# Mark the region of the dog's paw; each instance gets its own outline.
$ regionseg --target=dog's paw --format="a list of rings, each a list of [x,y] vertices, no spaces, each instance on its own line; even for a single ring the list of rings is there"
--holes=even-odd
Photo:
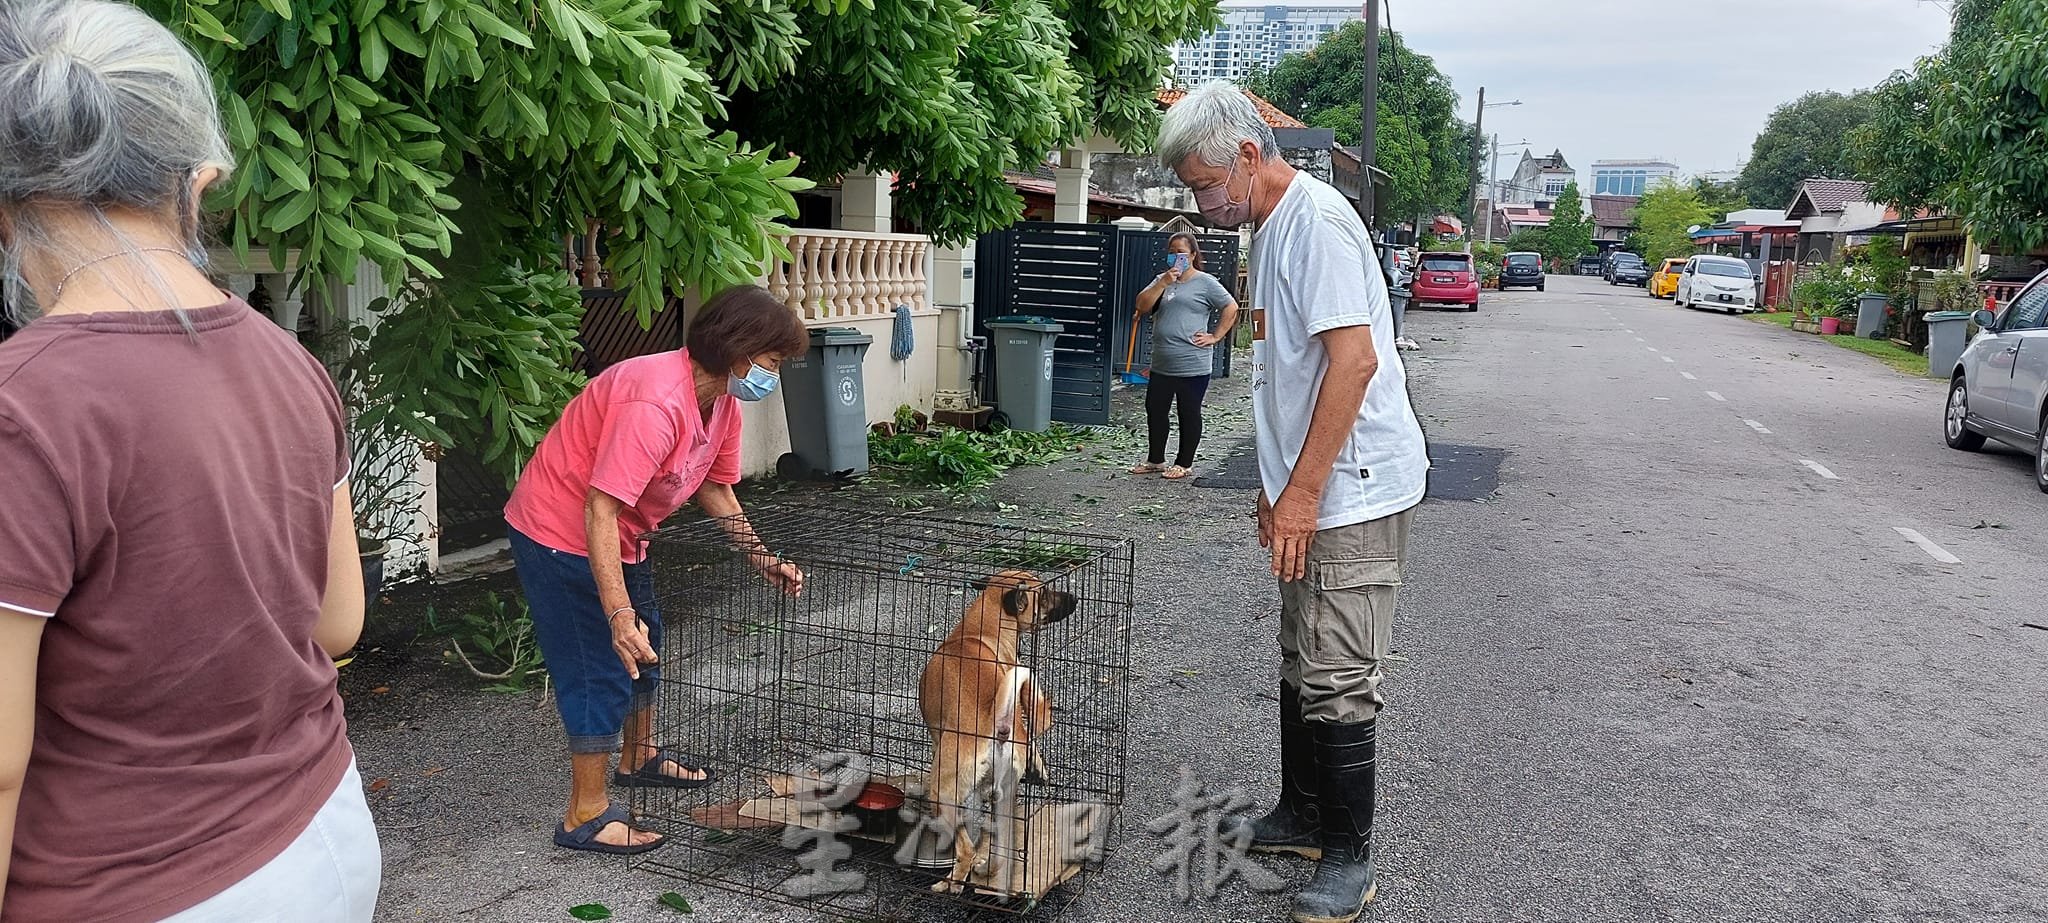
[[[959,894],[963,888],[961,882],[948,878],[934,883],[930,890],[935,893],[942,894]]]

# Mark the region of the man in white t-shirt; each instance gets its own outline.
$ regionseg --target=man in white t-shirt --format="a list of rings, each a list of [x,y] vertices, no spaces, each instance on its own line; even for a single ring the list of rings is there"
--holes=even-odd
[[[1240,89],[1217,81],[1190,93],[1166,114],[1159,138],[1160,159],[1191,188],[1204,215],[1219,228],[1255,223],[1250,270],[1256,448],[1263,487],[1258,508],[1259,535],[1280,585],[1282,792],[1278,807],[1249,825],[1254,850],[1293,853],[1320,860],[1314,875],[1296,896],[1292,918],[1300,923],[1350,923],[1376,893],[1370,850],[1381,664],[1387,656],[1412,511],[1423,498],[1429,464],[1423,434],[1410,405],[1385,286],[1365,229],[1350,202],[1330,186],[1287,165],[1264,119]]]

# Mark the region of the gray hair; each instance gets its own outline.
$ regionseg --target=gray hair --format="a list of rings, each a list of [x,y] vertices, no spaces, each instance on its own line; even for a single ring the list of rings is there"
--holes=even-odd
[[[49,216],[79,212],[111,233],[108,208],[162,214],[178,222],[179,236],[196,266],[205,262],[191,199],[194,177],[209,166],[227,174],[233,165],[210,75],[194,54],[169,30],[132,5],[104,0],[0,0],[0,147],[0,211],[11,238],[0,251],[0,281],[7,310],[23,322],[34,315],[33,297],[19,274],[24,256],[62,246],[50,235]]]
[[[1210,166],[1223,166],[1235,159],[1243,141],[1256,141],[1262,158],[1271,160],[1281,154],[1273,131],[1244,91],[1226,81],[1215,79],[1188,93],[1163,116],[1157,147],[1162,164],[1173,169],[1192,156]]]

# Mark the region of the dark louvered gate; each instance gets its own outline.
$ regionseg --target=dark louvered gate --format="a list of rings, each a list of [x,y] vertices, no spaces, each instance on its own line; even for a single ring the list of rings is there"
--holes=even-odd
[[[1109,423],[1114,322],[1108,309],[1115,262],[1116,229],[1107,225],[1024,223],[981,237],[977,244],[975,333],[987,337],[986,322],[999,317],[1024,315],[1048,318],[1065,326],[1055,345],[1053,419],[1071,424],[1096,425]],[[988,355],[989,369],[982,377],[987,397],[995,400],[992,350]]]

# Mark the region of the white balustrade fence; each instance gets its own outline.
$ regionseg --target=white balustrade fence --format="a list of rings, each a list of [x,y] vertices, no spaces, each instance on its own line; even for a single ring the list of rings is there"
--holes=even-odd
[[[924,312],[929,306],[929,283],[926,268],[929,239],[922,235],[865,233],[845,231],[803,230],[791,233],[785,240],[793,259],[771,266],[764,283],[768,291],[811,323],[888,316],[899,305],[908,305],[913,311]]]

